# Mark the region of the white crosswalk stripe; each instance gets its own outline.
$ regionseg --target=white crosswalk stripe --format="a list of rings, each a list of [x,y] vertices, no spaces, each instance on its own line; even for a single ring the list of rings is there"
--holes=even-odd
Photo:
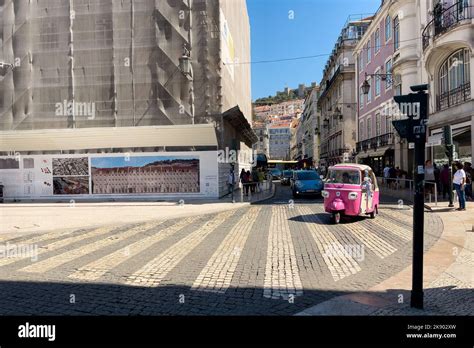
[[[116,235],[103,239],[97,241],[87,245],[70,250],[38,262],[23,268],[20,271],[36,273],[45,272],[86,255],[118,243],[128,238],[145,231],[154,228],[164,222],[162,221],[158,221],[156,222],[148,222],[125,231],[117,233]]]
[[[351,232],[354,235],[364,244],[364,246],[373,251],[376,255],[382,259],[394,253],[397,249],[381,238],[374,233],[362,226],[358,224],[351,224],[350,226],[346,226]]]
[[[34,237],[23,241],[19,241],[14,244],[19,245],[32,245],[38,243],[42,241],[46,241],[51,239],[55,239],[58,237],[63,236],[64,238],[39,248],[38,253],[38,259],[40,259],[43,254],[53,251],[72,244],[83,240],[88,238],[100,236],[111,232],[118,227],[116,226],[104,226],[85,233],[77,234],[72,235],[72,234],[62,232],[56,232],[53,234],[48,234]],[[8,258],[0,259],[0,266],[4,266],[24,259],[29,257],[22,258],[19,257],[15,258]]]
[[[264,284],[264,297],[269,298],[277,299],[281,297],[286,300],[303,294],[303,290],[296,259],[295,252],[289,226],[286,206],[272,206],[272,215],[269,228],[269,232]]]
[[[297,207],[300,213],[317,246],[334,280],[337,281],[361,271],[361,268],[349,251],[348,248],[353,246],[343,245],[324,224],[324,222],[310,209],[306,207]]]
[[[387,209],[381,209],[381,213],[390,217],[390,218],[400,220],[400,222],[405,223],[408,225],[406,226],[411,226],[413,221],[413,210],[407,210]],[[409,213],[405,213],[401,212],[404,211]]]
[[[196,216],[184,219],[154,234],[131,244],[121,250],[118,250],[106,256],[92,262],[80,268],[75,272],[69,275],[69,278],[91,281],[96,280],[112,269],[116,267],[149,248],[156,243],[165,239],[187,226],[195,222],[200,217]]]
[[[241,255],[241,251],[243,250],[248,237],[262,207],[253,207],[245,214],[229,232],[228,234],[211,257],[193,284],[191,289],[194,290],[223,293],[229,288],[231,281]]]
[[[219,226],[233,215],[236,211],[225,211],[220,213],[205,224],[169,248],[126,279],[126,284],[134,286],[154,287],[159,285],[170,271],[176,267],[183,259],[211,233],[216,230]]]
[[[412,239],[412,232],[410,231],[411,227],[409,225],[405,228],[399,226],[386,219],[381,218],[377,218],[370,221],[372,225],[373,224],[384,229],[388,230],[389,232],[394,234],[404,240],[407,241]]]

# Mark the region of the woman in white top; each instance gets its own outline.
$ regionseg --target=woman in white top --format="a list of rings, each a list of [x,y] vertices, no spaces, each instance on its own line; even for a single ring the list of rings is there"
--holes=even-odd
[[[463,164],[459,162],[455,164],[457,169],[453,177],[453,184],[457,194],[459,202],[460,207],[456,210],[462,211],[466,210],[465,205],[466,201],[465,196],[466,174],[464,170],[463,169]]]

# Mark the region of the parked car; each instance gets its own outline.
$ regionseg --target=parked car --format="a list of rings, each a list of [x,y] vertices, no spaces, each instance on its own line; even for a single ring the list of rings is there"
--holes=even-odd
[[[282,175],[282,171],[280,169],[276,168],[271,168],[269,171],[272,176],[272,179],[276,180],[280,179]]]
[[[323,189],[324,185],[321,177],[316,170],[299,170],[293,172],[293,177],[291,180],[291,185],[293,196],[295,198],[302,195],[320,195]]]
[[[291,170],[285,170],[282,172],[281,181],[281,185],[290,185],[291,178],[293,177],[293,171]]]

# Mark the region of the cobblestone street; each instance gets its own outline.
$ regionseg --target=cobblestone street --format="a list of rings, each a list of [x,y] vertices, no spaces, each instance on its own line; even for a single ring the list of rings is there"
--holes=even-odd
[[[291,200],[290,189],[277,184],[275,197],[262,203],[212,214],[174,219],[115,225],[69,231],[54,231],[26,236],[12,234],[0,236],[2,244],[38,246],[38,259],[12,257],[0,259],[0,314],[41,314],[48,315],[60,314],[227,315],[291,315],[341,294],[366,290],[409,266],[411,262],[411,209],[386,199],[376,219],[361,218],[344,221],[339,225],[331,224],[329,214],[324,213],[321,198]],[[443,229],[441,221],[435,213],[425,213],[425,250],[429,249],[438,239]]]

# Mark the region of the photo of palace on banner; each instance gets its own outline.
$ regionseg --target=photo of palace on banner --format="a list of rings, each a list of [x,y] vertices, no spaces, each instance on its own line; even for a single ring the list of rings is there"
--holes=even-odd
[[[91,158],[92,186],[92,194],[159,193],[200,193],[199,165],[199,158],[191,157],[147,156],[137,156],[135,157],[111,157]]]

